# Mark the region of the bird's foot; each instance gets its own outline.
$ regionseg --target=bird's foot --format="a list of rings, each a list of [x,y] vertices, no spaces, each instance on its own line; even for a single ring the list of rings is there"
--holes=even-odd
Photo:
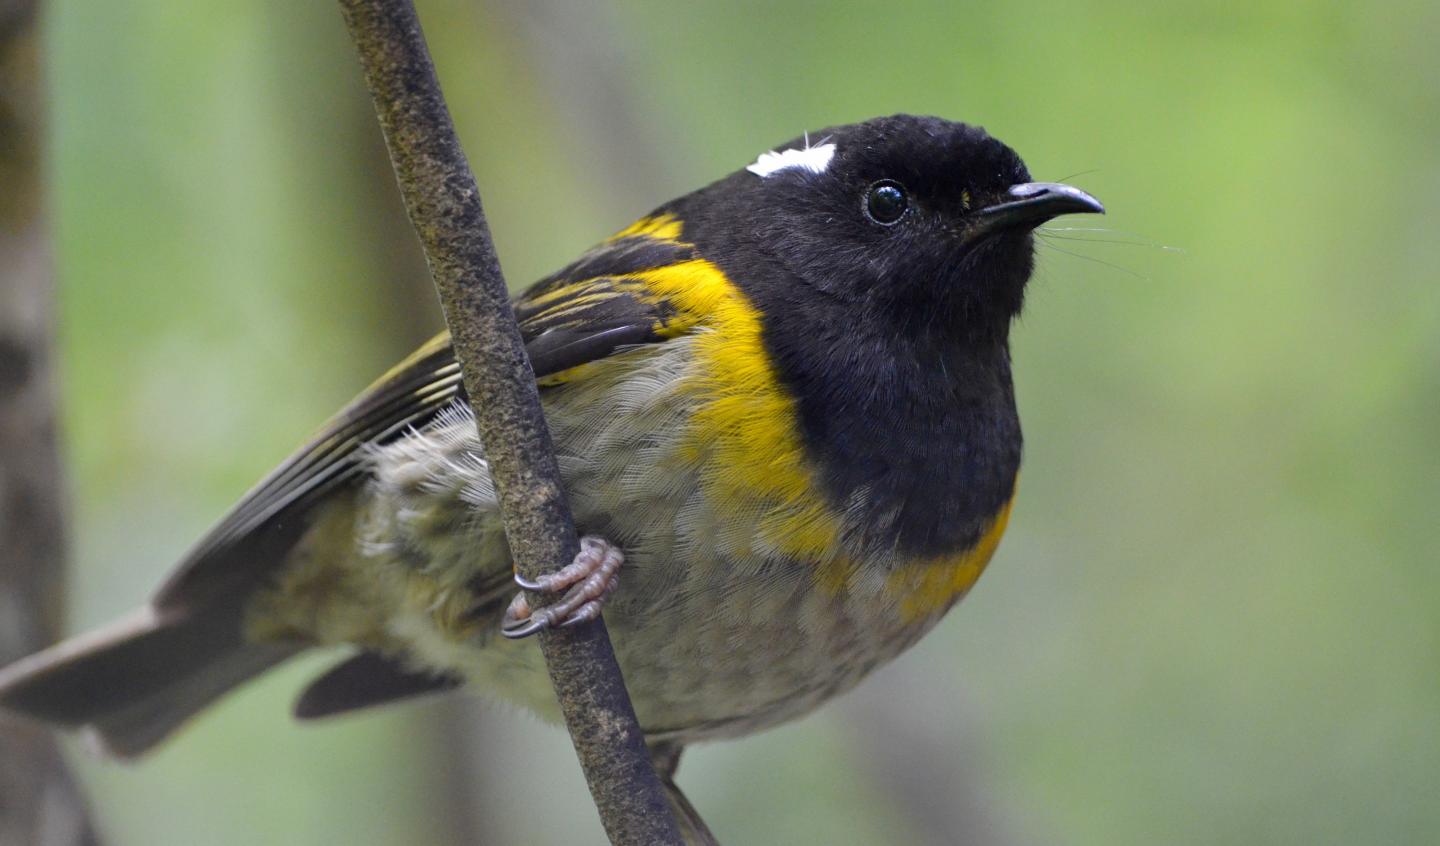
[[[517,593],[507,608],[501,623],[501,632],[505,637],[515,639],[527,637],[552,626],[568,627],[599,618],[604,599],[618,586],[618,571],[625,558],[619,549],[596,535],[580,539],[580,550],[572,562],[556,572],[547,574],[532,582],[516,574],[514,581],[524,590],[548,593],[567,592],[559,600],[536,610],[532,610],[524,592]]]

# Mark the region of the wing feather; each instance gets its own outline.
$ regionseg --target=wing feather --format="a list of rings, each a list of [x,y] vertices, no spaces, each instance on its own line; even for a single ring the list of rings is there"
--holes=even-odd
[[[410,429],[423,427],[465,394],[447,332],[426,343],[376,382],[327,423],[310,441],[256,485],[190,552],[153,600],[158,609],[171,609],[203,603],[220,592],[245,590],[262,582],[284,559],[284,552],[302,535],[318,505],[338,490],[357,484],[366,473],[365,449],[397,439]],[[531,362],[541,386],[564,381],[556,374],[605,357],[621,347],[660,342],[674,334],[663,331],[672,313],[666,303],[646,294],[630,275],[694,258],[692,246],[660,235],[678,234],[678,224],[663,222],[657,225],[638,224],[517,297],[513,304]]]

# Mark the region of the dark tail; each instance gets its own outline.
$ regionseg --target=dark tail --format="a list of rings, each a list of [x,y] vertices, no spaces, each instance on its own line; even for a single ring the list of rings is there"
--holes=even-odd
[[[162,613],[149,605],[136,614],[100,630],[65,641],[0,670],[0,707],[63,727],[87,730],[105,753],[122,758],[136,757],[160,742],[194,714],[237,685],[277,665],[306,647],[300,643],[255,643],[244,638],[241,612],[232,608],[217,609],[212,607]]]

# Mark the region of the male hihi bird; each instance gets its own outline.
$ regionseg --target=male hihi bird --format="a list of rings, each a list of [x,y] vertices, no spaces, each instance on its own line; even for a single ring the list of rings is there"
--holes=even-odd
[[[691,742],[747,734],[809,712],[915,642],[975,583],[1005,531],[1022,453],[1007,338],[1033,267],[1032,229],[1059,214],[1103,211],[1100,202],[1072,186],[1032,181],[1019,156],[979,128],[935,118],[900,115],[810,132],[708,187],[666,204],[514,300],[583,545],[575,562],[536,586],[565,598],[534,613],[518,596],[492,483],[446,335],[434,339],[379,380],[245,497],[190,553],[144,609],[109,628],[65,642],[0,671],[0,705],[60,726],[87,729],[111,755],[138,756],[226,691],[309,647],[346,643],[359,651],[308,687],[295,708],[302,719],[335,714],[465,683],[558,720],[558,709],[539,651],[524,634],[605,615],[641,724],[654,748],[672,755]]]

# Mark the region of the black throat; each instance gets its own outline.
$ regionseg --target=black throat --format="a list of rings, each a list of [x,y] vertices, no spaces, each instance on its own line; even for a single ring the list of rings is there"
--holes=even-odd
[[[894,550],[906,555],[942,556],[972,547],[1012,496],[1021,458],[1022,435],[1014,398],[1007,338],[1003,332],[967,337],[937,329],[901,331],[838,303],[795,294],[788,285],[740,285],[763,314],[764,340],[782,383],[797,402],[802,439],[821,476],[830,505],[844,515],[848,542],[861,550]],[[775,279],[773,266],[764,278]]]
[[[804,442],[821,472],[832,506],[846,515],[847,529],[862,548],[926,556],[956,553],[972,546],[1012,496],[1021,458],[1022,436],[1014,399],[1008,350],[1003,340],[983,345],[912,337],[886,337],[852,324],[825,329],[767,325],[766,338],[782,380],[797,401]]]

